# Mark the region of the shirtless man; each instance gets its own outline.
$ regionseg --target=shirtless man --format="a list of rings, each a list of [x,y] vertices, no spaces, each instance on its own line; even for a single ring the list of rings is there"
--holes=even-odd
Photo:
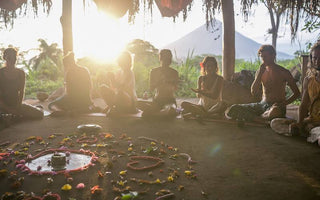
[[[52,102],[48,106],[50,110],[59,112],[56,113],[62,113],[60,111],[65,112],[76,112],[83,113],[91,111],[94,108],[90,93],[91,93],[92,84],[91,79],[89,72],[86,68],[80,66],[75,63],[74,54],[72,53],[68,53],[63,60],[64,65],[66,69],[65,84],[65,95]]]
[[[320,126],[320,110],[319,106],[320,106],[319,102],[320,94],[320,41],[311,48],[310,53],[309,64],[310,62],[310,68],[308,74],[304,79],[303,84],[303,91],[301,103],[299,107],[299,111],[298,122],[291,124],[291,130],[297,129],[302,135],[309,132],[312,128],[316,126]],[[293,134],[295,133],[297,132],[293,132]]]
[[[43,118],[43,112],[39,109],[28,104],[22,103],[24,97],[25,83],[25,71],[16,68],[17,50],[13,48],[6,48],[3,54],[3,58],[5,61],[5,67],[0,69],[0,114],[10,114],[27,119],[39,119]]]
[[[154,95],[152,103],[144,102],[138,102],[138,107],[145,112],[143,112],[143,116],[156,115],[170,115],[175,116],[176,114],[175,107],[176,109],[176,102],[175,98],[174,93],[178,88],[179,79],[178,72],[174,69],[169,66],[172,62],[172,52],[168,49],[164,49],[160,51],[159,57],[160,63],[160,67],[155,68],[151,70],[150,77],[150,91],[155,91],[155,95]]]
[[[232,106],[227,114],[227,117],[238,120],[251,121],[271,120],[271,119],[279,117],[285,117],[286,111],[286,105],[291,103],[301,95],[293,77],[289,71],[275,63],[276,53],[275,49],[270,45],[262,45],[258,51],[258,53],[262,60],[262,63],[259,69],[257,70],[255,79],[251,87],[251,92],[255,97],[259,97],[261,89],[261,83],[263,88],[262,100],[261,102],[246,104],[237,104]],[[286,92],[285,90],[287,84],[289,86],[293,93],[290,97],[286,99]]]

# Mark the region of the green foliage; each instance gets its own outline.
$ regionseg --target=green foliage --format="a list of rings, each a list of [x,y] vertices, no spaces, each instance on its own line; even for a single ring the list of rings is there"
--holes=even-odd
[[[182,97],[196,97],[195,93],[189,88],[197,88],[197,80],[200,74],[200,71],[199,62],[194,62],[194,58],[193,60],[192,57],[193,52],[189,53],[185,61],[178,65],[175,64],[171,66],[176,69],[178,71],[180,79],[179,90],[176,92],[177,96]],[[197,61],[200,57],[196,57]]]
[[[28,98],[35,98],[37,93],[40,92],[45,92],[49,94],[61,87],[63,87],[63,78],[61,77],[55,81],[50,80],[32,79],[28,77],[26,82],[25,97]]]
[[[304,27],[300,30],[304,31],[308,31],[310,33],[314,32],[319,30],[320,26],[320,21],[316,20],[308,20],[310,21],[306,21],[306,24],[305,22]]]
[[[137,62],[139,63],[135,63],[134,69],[133,69],[135,74],[136,88],[136,92],[138,97],[142,97],[142,96],[144,92],[149,90],[149,74],[151,69],[152,68],[144,65],[142,64],[144,63]]]
[[[259,67],[261,64],[259,60],[255,60],[254,62],[252,61],[246,61],[242,59],[236,59],[235,64],[235,72],[239,72],[243,70],[245,70],[256,71]]]
[[[25,97],[28,98],[35,98],[37,93],[40,92],[45,92],[49,94],[61,87],[63,87],[63,75],[56,65],[54,64],[52,60],[48,59],[43,59],[39,64],[38,70],[34,70],[26,61],[23,61],[24,69],[27,73],[26,80]]]
[[[285,68],[289,70],[293,68],[295,66],[299,65],[300,63],[300,61],[298,57],[297,57],[293,59],[279,60],[277,63]]]

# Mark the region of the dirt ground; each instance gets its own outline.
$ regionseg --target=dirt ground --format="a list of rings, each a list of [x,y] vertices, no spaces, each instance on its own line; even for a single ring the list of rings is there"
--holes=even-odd
[[[318,145],[307,143],[305,138],[287,137],[276,134],[270,128],[256,127],[246,127],[240,128],[232,124],[209,122],[200,123],[194,120],[188,121],[180,119],[158,121],[134,117],[116,118],[112,119],[100,116],[79,116],[58,118],[46,117],[40,121],[22,122],[0,131],[0,145],[7,141],[11,144],[1,147],[3,152],[16,143],[24,144],[29,136],[42,136],[47,146],[36,143],[27,150],[27,154],[36,154],[36,149],[43,148],[56,147],[66,136],[79,137],[76,127],[81,124],[93,123],[102,126],[102,133],[113,133],[115,142],[103,141],[110,146],[106,148],[91,147],[87,149],[96,152],[100,155],[107,152],[109,158],[117,158],[112,162],[113,168],[107,168],[99,163],[85,171],[71,174],[73,190],[66,192],[59,189],[67,183],[64,175],[57,175],[53,177],[54,182],[50,186],[47,182],[48,175],[38,176],[29,176],[15,169],[13,163],[5,164],[0,161],[0,169],[6,169],[10,172],[16,170],[19,177],[24,177],[24,182],[20,188],[12,188],[12,183],[8,176],[0,177],[0,196],[6,192],[15,192],[22,190],[28,193],[32,192],[41,197],[44,190],[60,194],[63,200],[72,198],[77,199],[114,199],[122,194],[112,191],[113,186],[120,188],[119,181],[128,181],[125,186],[130,186],[133,191],[141,192],[136,199],[157,199],[156,192],[162,189],[167,189],[174,193],[173,199],[184,199],[188,200],[205,199],[236,199],[240,200],[259,199],[286,199],[295,200],[320,199],[320,149]],[[129,161],[128,148],[130,142],[137,155],[145,155],[142,151],[145,146],[150,146],[150,141],[137,138],[143,136],[157,140],[156,146],[163,148],[166,153],[160,157],[164,160],[164,164],[151,170],[143,171],[136,171],[128,169],[126,165]],[[129,180],[132,178],[150,180],[160,179],[167,182],[160,184],[139,184]],[[188,153],[197,164],[188,164],[185,157],[171,157],[179,153]],[[90,195],[90,186],[99,185],[103,190],[100,195]],[[177,172],[173,183],[166,180],[173,170]],[[81,182],[85,183],[86,188],[80,191],[74,187]],[[71,149],[77,149],[81,148],[80,144],[76,144],[73,139],[73,144],[67,147]],[[97,171],[110,172],[102,178],[98,178]],[[122,179],[118,173],[123,170],[127,170],[127,174]],[[62,134],[53,139],[47,139],[50,135],[56,133]],[[197,177],[185,175],[186,170],[192,171]],[[124,132],[127,136],[126,140],[119,138]],[[118,153],[112,154],[110,149],[116,149]],[[14,157],[17,161],[22,158]],[[289,113],[295,113],[292,109]]]

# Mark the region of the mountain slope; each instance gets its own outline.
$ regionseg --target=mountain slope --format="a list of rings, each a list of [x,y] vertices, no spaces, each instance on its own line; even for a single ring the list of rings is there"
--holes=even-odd
[[[193,55],[211,54],[218,55],[222,55],[222,24],[220,21],[216,20],[213,26],[209,26],[207,31],[206,25],[202,25],[202,26],[189,33],[178,40],[167,45],[163,47],[171,50],[176,54],[178,58],[186,58],[189,52],[194,51]],[[251,39],[243,35],[238,32],[235,33],[236,58],[248,60],[254,60],[258,58],[257,51],[262,44],[258,43]],[[282,52],[277,52],[277,59],[289,59],[294,57]]]

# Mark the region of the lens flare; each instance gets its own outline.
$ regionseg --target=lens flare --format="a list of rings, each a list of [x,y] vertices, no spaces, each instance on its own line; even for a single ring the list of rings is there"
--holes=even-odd
[[[221,150],[222,146],[221,144],[215,144],[210,150],[210,156],[214,156],[215,154]]]

